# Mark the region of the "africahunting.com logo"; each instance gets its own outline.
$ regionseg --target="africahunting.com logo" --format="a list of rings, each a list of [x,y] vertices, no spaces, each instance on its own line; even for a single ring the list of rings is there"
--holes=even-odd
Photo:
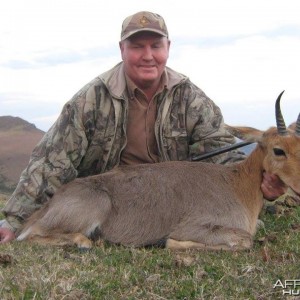
[[[277,289],[281,289],[282,290],[282,294],[288,296],[288,295],[295,296],[299,296],[300,294],[300,279],[292,280],[288,279],[286,280],[282,280],[278,279],[274,285],[273,288],[279,290]]]

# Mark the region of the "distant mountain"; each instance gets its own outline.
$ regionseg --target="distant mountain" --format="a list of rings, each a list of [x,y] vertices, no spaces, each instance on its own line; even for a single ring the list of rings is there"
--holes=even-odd
[[[11,193],[14,189],[19,180],[21,172],[24,170],[28,163],[32,151],[38,142],[39,142],[45,133],[34,125],[18,117],[6,116],[0,116],[0,193]]]
[[[35,125],[26,121],[19,117],[7,116],[0,116],[0,132],[7,131],[23,131],[21,130],[28,131],[35,131],[35,130],[43,133],[44,135],[44,132],[38,129],[37,129]]]

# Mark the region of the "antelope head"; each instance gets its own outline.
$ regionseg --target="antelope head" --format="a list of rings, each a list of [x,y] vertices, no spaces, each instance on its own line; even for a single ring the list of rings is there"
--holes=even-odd
[[[276,99],[275,110],[277,128],[271,128],[264,133],[262,137],[261,144],[266,150],[266,155],[263,164],[265,170],[280,177],[283,182],[288,186],[297,194],[300,196],[300,113],[296,122],[292,124],[287,128],[281,112],[280,103],[281,97],[284,91]]]

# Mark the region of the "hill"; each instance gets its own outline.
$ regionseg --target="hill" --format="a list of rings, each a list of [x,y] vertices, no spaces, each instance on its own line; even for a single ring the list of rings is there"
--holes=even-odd
[[[20,175],[28,163],[30,155],[36,144],[40,141],[44,134],[44,132],[36,127],[36,126],[18,117],[6,116],[0,116],[0,188],[0,193],[11,193],[14,189],[19,180]]]

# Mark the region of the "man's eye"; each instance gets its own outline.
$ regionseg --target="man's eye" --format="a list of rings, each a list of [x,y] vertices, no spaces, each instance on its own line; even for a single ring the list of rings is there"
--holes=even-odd
[[[285,152],[281,149],[279,148],[274,148],[273,151],[276,156],[286,156]]]

